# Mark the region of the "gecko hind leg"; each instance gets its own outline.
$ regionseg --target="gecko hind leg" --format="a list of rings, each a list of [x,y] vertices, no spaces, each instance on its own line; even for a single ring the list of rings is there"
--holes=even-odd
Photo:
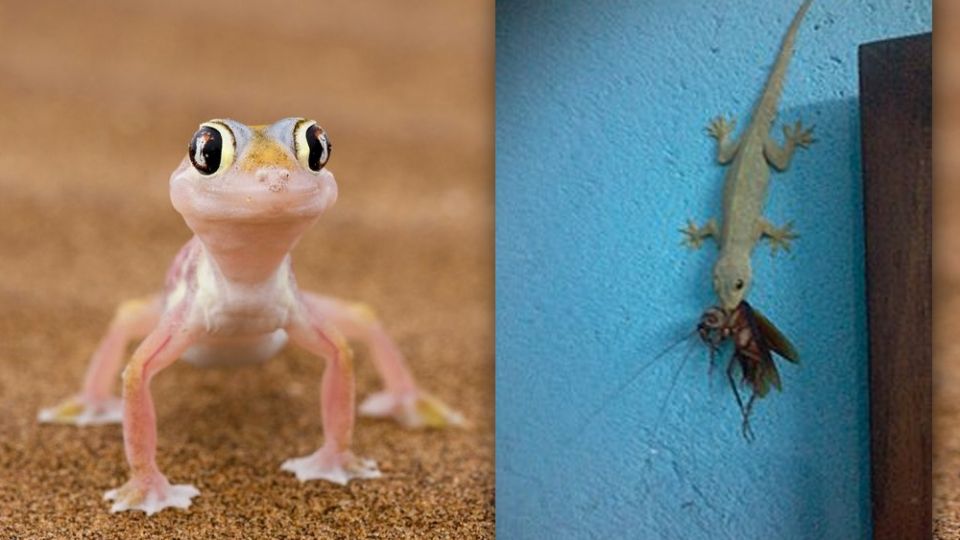
[[[764,219],[761,223],[761,235],[768,240],[771,248],[771,253],[775,256],[780,249],[787,252],[791,251],[791,242],[799,237],[793,230],[793,221],[789,222],[782,227],[776,227]]]
[[[711,219],[702,227],[698,227],[693,220],[689,220],[686,228],[679,230],[685,235],[682,243],[692,249],[699,249],[702,245],[705,239],[715,237],[719,232],[715,219]]]
[[[92,355],[81,391],[58,404],[39,411],[38,422],[72,424],[82,426],[122,422],[122,403],[113,393],[129,342],[146,336],[159,320],[162,312],[162,300],[156,295],[124,302],[117,309],[107,332]]]
[[[371,308],[363,304],[341,300],[305,292],[304,301],[311,311],[321,318],[329,321],[349,339],[361,341],[367,345],[384,385],[384,389],[369,396],[360,404],[359,411],[362,415],[381,418],[385,417],[392,418],[407,428],[461,426],[466,424],[462,414],[446,405],[439,399],[418,387],[401,351],[387,333]]]

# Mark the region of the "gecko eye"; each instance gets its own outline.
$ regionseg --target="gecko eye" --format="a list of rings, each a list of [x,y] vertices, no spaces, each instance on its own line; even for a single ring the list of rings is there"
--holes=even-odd
[[[745,284],[743,280],[742,279],[738,279],[735,283],[735,289],[739,291],[743,289]]]
[[[225,124],[215,121],[202,123],[199,129],[193,136],[190,143],[188,152],[190,161],[196,170],[205,176],[210,176],[228,168],[232,164],[235,153],[235,140],[233,134]]]
[[[319,172],[326,164],[329,159],[332,148],[325,131],[313,120],[302,120],[296,124],[294,132],[294,140],[296,155],[302,166],[314,172]]]

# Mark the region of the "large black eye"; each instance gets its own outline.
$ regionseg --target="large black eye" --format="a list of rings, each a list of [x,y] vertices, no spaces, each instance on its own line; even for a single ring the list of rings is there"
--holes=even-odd
[[[201,125],[200,129],[194,134],[189,145],[189,159],[196,170],[207,177],[229,167],[232,163],[234,152],[234,139],[228,128],[224,125],[209,122]]]
[[[740,290],[742,290],[745,284],[743,280],[738,279],[735,283],[735,289],[739,291]]]
[[[329,159],[332,147],[325,131],[313,121],[300,121],[295,128],[295,148],[298,159],[303,166],[314,172],[318,172],[325,166]]]

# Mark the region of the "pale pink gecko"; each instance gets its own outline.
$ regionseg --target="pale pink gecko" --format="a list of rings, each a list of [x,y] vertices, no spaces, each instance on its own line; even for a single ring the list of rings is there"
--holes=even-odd
[[[408,427],[462,424],[462,416],[417,387],[401,353],[368,307],[298,290],[292,271],[290,252],[305,231],[337,200],[337,183],[326,165],[331,150],[326,132],[313,121],[288,117],[269,126],[247,126],[232,120],[212,120],[201,125],[191,141],[188,154],[170,178],[171,201],[195,235],[180,251],[168,272],[163,292],[122,304],[92,358],[81,392],[55,407],[41,411],[40,421],[83,425],[122,421],[125,450],[132,476],[124,486],[107,492],[105,497],[114,501],[111,511],[144,510],[148,515],[168,507],[187,508],[199,491],[191,485],[171,485],[156,464],[156,418],[149,384],[152,377],[180,358],[200,365],[224,365],[265,361],[279,351],[288,340],[328,361],[321,382],[324,443],[314,454],[284,462],[282,468],[295,474],[299,480],[322,479],[345,485],[352,478],[375,478],[381,475],[374,461],[356,457],[350,450],[354,420],[354,382],[352,354],[345,338],[365,341],[386,387],[363,402],[359,412],[372,416],[391,416]],[[122,374],[123,401],[111,394],[129,341],[145,337]]]

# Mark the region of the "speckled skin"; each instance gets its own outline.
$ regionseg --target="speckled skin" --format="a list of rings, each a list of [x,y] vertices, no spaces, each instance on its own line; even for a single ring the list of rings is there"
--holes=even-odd
[[[764,237],[769,240],[774,252],[779,248],[789,250],[789,242],[795,238],[791,223],[779,229],[763,218],[763,207],[766,201],[771,167],[783,172],[787,169],[797,147],[807,148],[813,141],[812,128],[804,129],[800,122],[784,126],[785,145],[781,146],[770,137],[769,133],[777,113],[777,106],[799,26],[812,1],[806,0],[799,9],[787,32],[765,88],[754,110],[750,123],[739,139],[731,139],[736,122],[720,117],[713,119],[707,129],[708,134],[718,141],[717,159],[720,164],[729,165],[725,177],[723,201],[723,219],[719,228],[714,220],[710,220],[702,227],[697,227],[691,220],[683,231],[688,246],[699,248],[705,238],[715,237],[720,247],[720,254],[713,271],[713,285],[722,306],[729,311],[737,307],[749,291],[752,278],[750,256],[757,242]]]
[[[337,186],[333,174],[324,167],[317,173],[303,166],[297,155],[293,139],[298,118],[287,118],[268,126],[247,126],[231,120],[220,120],[236,137],[233,162],[211,176],[201,175],[186,157],[170,178],[171,200],[195,235],[181,250],[169,269],[163,291],[155,295],[123,303],[94,354],[81,392],[55,407],[41,411],[39,420],[82,425],[123,421],[125,451],[132,475],[125,485],[106,493],[114,511],[143,510],[149,515],[168,507],[186,508],[199,491],[191,485],[171,485],[156,465],[156,420],[149,385],[151,378],[180,358],[199,365],[225,365],[266,361],[289,340],[328,361],[321,385],[324,445],[312,455],[286,461],[282,467],[302,480],[323,479],[342,484],[354,478],[376,478],[380,475],[375,462],[357,457],[350,450],[354,420],[354,386],[352,354],[345,338],[356,338],[367,342],[386,389],[369,397],[359,409],[370,416],[390,416],[410,427],[461,424],[461,416],[418,388],[398,349],[368,307],[298,290],[289,254],[304,232],[337,200]],[[128,341],[144,337],[124,371],[122,402],[111,395]]]

